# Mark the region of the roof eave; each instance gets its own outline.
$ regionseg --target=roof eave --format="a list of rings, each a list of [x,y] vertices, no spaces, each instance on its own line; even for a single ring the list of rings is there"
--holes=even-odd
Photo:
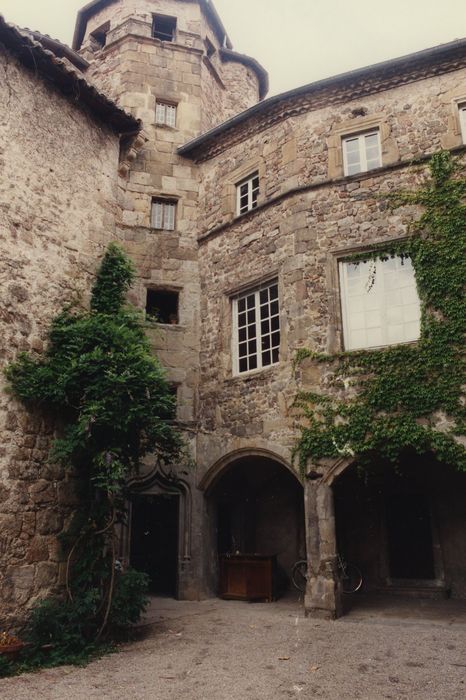
[[[466,52],[466,38],[464,38],[406,55],[353,70],[313,82],[271,97],[256,104],[198,137],[185,144],[177,149],[177,154],[188,157],[198,149],[218,136],[277,104],[296,97],[354,81],[362,81],[370,76],[398,69],[400,73],[411,69],[418,63],[432,63],[439,62],[458,52]]]

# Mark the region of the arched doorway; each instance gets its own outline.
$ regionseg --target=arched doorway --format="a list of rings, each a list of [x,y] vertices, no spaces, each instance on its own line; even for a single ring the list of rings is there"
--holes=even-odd
[[[167,473],[159,464],[154,470],[131,481],[128,485],[128,523],[122,534],[122,558],[135,568],[148,574],[150,581],[150,590],[151,594],[179,598],[192,597],[189,593],[191,582],[191,491],[188,484],[173,472]]]
[[[226,558],[231,564],[235,557],[249,560],[251,567],[260,566],[260,560],[273,560],[274,572],[274,591],[277,596],[289,586],[292,566],[297,559],[305,558],[305,543],[303,487],[297,476],[279,460],[265,454],[257,453],[240,455],[224,464],[222,469],[216,470],[206,490],[206,499],[210,529],[212,557],[208,574],[211,590],[214,594],[225,593],[222,575]]]
[[[466,476],[450,466],[439,463],[433,455],[417,455],[405,452],[396,465],[376,460],[370,468],[359,469],[357,464],[350,466],[337,477],[333,484],[336,526],[337,548],[346,560],[356,563],[364,574],[364,592],[408,595],[413,598],[457,597],[466,599]]]

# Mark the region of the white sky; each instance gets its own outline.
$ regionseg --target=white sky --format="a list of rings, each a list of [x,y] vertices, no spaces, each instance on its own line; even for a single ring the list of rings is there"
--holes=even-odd
[[[466,36],[466,0],[346,0],[213,0],[237,51],[251,55],[260,61],[270,73],[272,95],[315,80],[391,58]],[[70,45],[77,11],[88,0],[0,0],[0,11],[9,22],[38,30]]]

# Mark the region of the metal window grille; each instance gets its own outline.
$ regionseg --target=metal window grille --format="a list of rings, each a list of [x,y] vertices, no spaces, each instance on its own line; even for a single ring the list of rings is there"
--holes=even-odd
[[[233,300],[234,329],[233,348],[235,364],[235,373],[239,374],[259,369],[279,363],[280,337],[280,323],[279,312],[278,283],[274,282],[242,295]]]
[[[363,134],[345,137],[342,142],[343,152],[344,174],[349,175],[365,172],[381,166],[381,154],[380,135],[378,130],[374,130]]]
[[[257,207],[260,188],[259,176],[258,172],[253,174],[236,185],[237,201],[237,215],[243,214]]]

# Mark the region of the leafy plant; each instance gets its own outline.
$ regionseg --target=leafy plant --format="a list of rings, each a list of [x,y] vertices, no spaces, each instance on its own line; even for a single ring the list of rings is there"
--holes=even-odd
[[[137,621],[146,604],[147,582],[145,575],[133,571],[117,572],[115,564],[116,526],[125,519],[124,505],[126,485],[129,475],[138,471],[144,456],[150,453],[156,459],[168,463],[181,457],[183,446],[181,438],[171,423],[175,402],[161,366],[151,351],[138,314],[123,303],[134,278],[133,266],[117,244],[110,244],[96,276],[89,311],[67,306],[52,322],[47,350],[42,358],[23,353],[5,371],[15,395],[28,406],[55,417],[62,426],[61,434],[53,444],[50,458],[77,474],[80,485],[80,504],[68,529],[60,539],[67,554],[66,601],[45,600],[33,611],[28,629],[29,639],[37,651],[44,644],[51,643],[59,656],[76,655],[94,645],[111,625],[120,626]]]
[[[417,191],[396,193],[386,196],[392,208],[408,205],[420,205],[424,211],[418,220],[411,223],[409,239],[377,248],[370,257],[366,253],[347,257],[354,262],[369,258],[385,258],[393,255],[410,256],[413,265],[422,306],[421,337],[415,345],[399,345],[382,349],[325,355],[303,350],[298,353],[297,364],[307,359],[328,366],[334,391],[330,395],[301,391],[296,400],[305,421],[300,426],[300,434],[295,450],[303,473],[309,458],[317,463],[320,459],[341,456],[356,457],[360,465],[370,463],[374,455],[396,462],[401,452],[408,449],[420,454],[433,451],[441,462],[452,464],[466,471],[466,450],[457,438],[465,434],[464,376],[464,355],[466,246],[466,180],[461,174],[461,162],[446,151],[433,156],[430,163],[431,179]]]

